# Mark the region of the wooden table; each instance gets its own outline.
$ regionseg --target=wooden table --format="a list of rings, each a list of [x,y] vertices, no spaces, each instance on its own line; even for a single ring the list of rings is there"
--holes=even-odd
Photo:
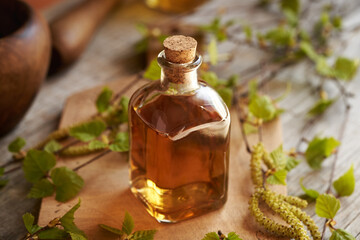
[[[132,46],[141,37],[134,27],[135,22],[152,22],[165,23],[172,17],[146,8],[140,1],[126,3],[113,14],[100,30],[83,56],[71,69],[46,81],[28,113],[17,129],[0,140],[0,164],[5,163],[10,159],[10,155],[7,151],[7,144],[17,136],[23,136],[28,142],[28,146],[37,142],[57,127],[58,121],[66,98],[76,92],[140,71],[141,67]],[[279,105],[288,110],[282,115],[284,138],[284,147],[288,149],[296,145],[301,136],[311,139],[316,134],[338,137],[340,124],[344,113],[344,104],[339,100],[320,120],[309,125],[304,117],[306,112],[318,97],[308,85],[316,86],[318,79],[312,72],[310,65],[303,63],[296,66],[279,71],[275,80],[266,85],[264,90],[275,96],[280,95],[285,88],[287,81],[292,80],[292,90],[288,97]],[[30,186],[25,180],[20,170],[9,175],[10,183],[0,191],[0,239],[19,239],[25,232],[21,217],[25,212],[30,212],[37,216],[40,201],[25,198]],[[226,1],[212,1],[205,5],[196,12],[182,19],[187,23],[208,23],[222,10],[227,10],[224,19],[236,18],[262,29],[273,26],[280,16],[254,7],[254,2],[249,0],[243,1],[230,0]],[[358,93],[351,101],[352,107],[335,170],[335,178],[348,169],[351,163],[355,164],[355,177],[360,180],[360,167],[359,163],[360,147],[359,141],[360,127],[360,108],[354,105],[360,103],[360,97]],[[360,3],[356,1],[335,1],[342,6],[344,15],[344,31],[339,38],[346,44],[341,45],[334,41],[335,52],[352,58],[360,56],[360,32],[350,30],[360,24]],[[288,181],[288,192],[292,195],[298,195],[302,193],[299,183],[300,177],[304,177],[304,185],[324,192],[328,186],[334,157],[325,160],[322,171],[313,171],[304,162],[294,171],[289,174]],[[220,52],[232,51],[236,53],[234,62],[226,67],[220,64],[217,70],[221,76],[225,77],[260,62],[266,55],[260,51],[252,49],[246,46],[238,46],[228,43],[220,46]],[[350,197],[341,199],[342,206],[336,218],[337,226],[346,229],[360,240],[360,192],[357,187],[355,193]],[[316,1],[312,5],[308,21],[317,16],[323,1]],[[65,1],[59,8],[53,8],[45,12],[46,18],[51,18],[61,9],[65,8],[70,1]],[[356,94],[360,87],[360,73],[350,84],[349,89]],[[313,204],[306,210],[316,221],[322,228],[323,220],[315,216]],[[332,96],[337,95],[336,90],[326,85]]]

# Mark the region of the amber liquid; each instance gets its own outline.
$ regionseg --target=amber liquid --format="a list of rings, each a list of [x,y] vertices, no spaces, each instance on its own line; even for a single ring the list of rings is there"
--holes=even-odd
[[[205,2],[207,0],[145,0],[146,3],[149,7],[158,9],[163,11],[168,12],[178,13],[187,11],[193,9],[198,6]]]
[[[136,196],[142,200],[150,214],[161,222],[174,222],[199,215],[222,206],[226,202],[227,191],[229,151],[229,140],[230,118],[228,110],[222,106],[222,101],[216,100],[215,91],[202,84],[200,88],[194,93],[187,95],[169,95],[158,93],[149,87],[135,94],[132,98],[130,104],[131,146],[130,155],[131,177],[131,189]]]

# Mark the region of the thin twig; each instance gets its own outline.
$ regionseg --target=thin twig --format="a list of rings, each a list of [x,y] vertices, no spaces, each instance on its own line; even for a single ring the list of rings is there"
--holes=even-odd
[[[239,119],[240,125],[242,137],[244,141],[246,148],[247,151],[250,155],[252,152],[250,145],[247,138],[244,126],[246,120],[247,119],[242,116],[244,115],[242,110],[239,105],[240,104],[236,104],[235,106],[239,116],[238,115]]]
[[[343,139],[348,121],[349,120],[350,110],[351,109],[350,104],[349,106],[347,102],[345,102],[345,107],[346,107],[345,111],[345,115],[340,128],[338,140],[341,142]],[[339,154],[339,147],[336,152],[334,154],[334,159],[332,163],[330,177],[328,183],[328,187],[326,191],[327,194],[331,193],[331,188],[334,177],[336,166]],[[326,224],[328,220],[329,219],[326,219],[323,226],[322,237],[323,240],[324,238],[324,237],[326,229]]]

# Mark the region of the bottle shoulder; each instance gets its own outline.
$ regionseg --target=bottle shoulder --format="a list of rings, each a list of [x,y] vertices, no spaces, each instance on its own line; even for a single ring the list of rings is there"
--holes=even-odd
[[[163,89],[159,82],[153,82],[142,87],[134,93],[130,101],[130,109],[143,121],[152,128],[163,133],[175,133],[201,125],[219,122],[229,124],[230,113],[226,105],[216,91],[203,82],[199,82],[199,88],[190,92],[182,94],[177,94],[168,89]]]

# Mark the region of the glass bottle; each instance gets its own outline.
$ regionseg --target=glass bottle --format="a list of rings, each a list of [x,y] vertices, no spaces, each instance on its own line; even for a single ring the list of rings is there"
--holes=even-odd
[[[178,13],[179,13],[191,10],[207,1],[205,0],[145,0],[146,5],[151,8],[158,9],[165,12]]]
[[[226,105],[218,94],[204,82],[198,79],[197,70],[202,62],[201,56],[196,54],[196,40],[190,37],[180,36],[171,36],[164,41],[165,50],[158,55],[158,62],[162,69],[160,81],[150,83],[137,90],[131,98],[129,105],[130,141],[130,180],[131,190],[137,198],[141,200],[150,214],[160,222],[175,222],[196,216],[221,207],[226,201],[227,197],[229,154],[230,115]]]

